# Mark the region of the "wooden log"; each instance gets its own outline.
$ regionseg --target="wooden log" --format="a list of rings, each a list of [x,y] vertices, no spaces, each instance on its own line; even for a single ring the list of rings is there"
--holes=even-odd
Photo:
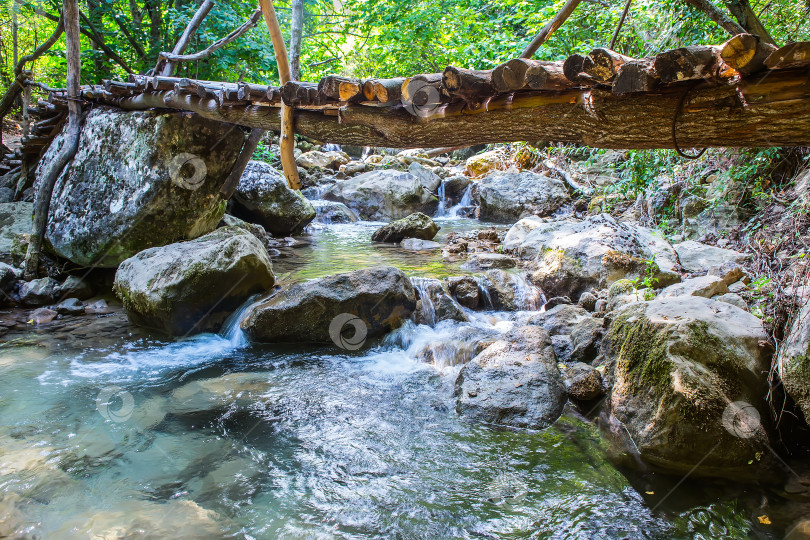
[[[538,62],[529,67],[524,75],[527,86],[534,90],[560,91],[574,87],[577,83],[572,82],[564,75],[562,63]]]
[[[783,69],[804,67],[810,65],[810,42],[795,42],[780,48],[772,53],[765,61],[766,67],[770,69]]]
[[[624,96],[594,88],[580,88],[552,94],[530,92],[492,98],[485,111],[447,110],[444,114],[421,119],[400,108],[349,105],[340,109],[337,116],[329,116],[316,111],[298,110],[296,114],[297,132],[320,141],[354,145],[405,148],[428,148],[472,145],[521,140],[539,140],[583,144],[600,148],[673,148],[672,129],[673,114],[684,95],[683,87],[663,88],[651,93]],[[810,92],[806,71],[787,70],[772,73],[766,78],[743,79],[738,85],[700,86],[690,90],[677,119],[677,141],[680,148],[737,146],[742,147],[810,146]],[[191,111],[207,118],[254,128],[279,130],[279,108],[248,105],[219,107],[215,101],[165,92],[154,92],[117,100],[121,107],[130,110],[142,110],[157,107]]]
[[[281,86],[280,95],[284,103],[289,106],[305,106],[317,104],[318,98],[318,83],[294,81],[290,81]]]
[[[473,109],[479,108],[486,99],[494,96],[497,92],[492,83],[492,70],[478,71],[451,66],[447,66],[442,75],[442,84],[447,94],[451,97],[461,99],[466,102],[469,107]]]
[[[777,48],[773,45],[762,41],[758,36],[750,34],[739,34],[726,41],[720,48],[720,57],[725,64],[734,69],[743,76],[749,75],[756,72],[766,69],[765,61]]]
[[[436,90],[440,99],[444,94],[442,82],[442,73],[434,73],[432,74],[421,74],[403,79],[401,86],[401,97],[403,101],[416,103],[422,101],[427,94],[435,94],[432,90]]]
[[[520,58],[516,58],[508,61],[494,68],[492,75],[492,83],[496,90],[501,93],[505,93],[522,90],[526,87],[526,72],[530,66],[541,61]]]
[[[585,70],[590,68],[594,61],[588,56],[584,56],[579,54],[575,54],[568,57],[563,64],[563,72],[566,78],[571,81],[578,84],[592,83],[593,82],[590,76],[585,73]]]
[[[363,93],[365,98],[370,101],[378,101],[382,103],[390,103],[401,100],[402,96],[402,86],[405,78],[392,78],[390,79],[370,79],[364,82],[363,87]]]
[[[268,100],[268,86],[241,82],[236,84],[238,88],[236,98],[240,100],[264,102]]]
[[[362,97],[363,85],[361,80],[331,75],[321,79],[318,85],[318,89],[321,94],[329,99],[348,102]]]
[[[591,51],[588,56],[592,61],[592,63],[584,64],[582,71],[598,83],[603,84],[611,84],[615,78],[618,68],[623,64],[634,59],[629,57],[605,48],[596,48]]]
[[[654,60],[653,66],[657,75],[663,83],[673,83],[683,81],[707,79],[716,79],[720,78],[719,63],[719,48],[712,46],[689,46],[663,52],[657,55]]]
[[[619,95],[642,92],[648,92],[654,90],[659,84],[659,80],[653,67],[653,58],[645,58],[626,62],[620,66],[612,87],[613,93]]]

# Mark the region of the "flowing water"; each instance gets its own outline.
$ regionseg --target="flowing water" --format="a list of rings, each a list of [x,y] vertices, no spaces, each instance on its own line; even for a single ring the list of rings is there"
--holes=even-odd
[[[471,358],[478,341],[495,338],[511,328],[520,313],[472,312],[468,324],[446,321],[430,326],[411,324],[351,355],[335,347],[251,346],[243,339],[235,313],[220,335],[207,334],[169,342],[126,327],[120,314],[93,319],[91,324],[57,334],[32,332],[6,336],[0,359],[0,535],[64,538],[145,530],[155,538],[406,538],[745,538],[752,525],[743,494],[701,490],[689,485],[657,484],[620,473],[609,461],[609,449],[592,423],[570,409],[553,427],[540,432],[500,429],[466,422],[454,410],[453,384],[461,363]],[[394,264],[414,276],[433,277],[461,272],[442,262],[440,252],[416,253],[368,244],[373,225],[364,223],[316,230],[309,243],[275,265],[287,281],[379,264]],[[445,220],[442,234],[479,225]]]

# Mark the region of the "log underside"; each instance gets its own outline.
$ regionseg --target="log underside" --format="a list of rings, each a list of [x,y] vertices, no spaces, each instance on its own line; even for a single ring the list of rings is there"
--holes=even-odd
[[[406,148],[444,147],[530,140],[583,144],[598,148],[673,149],[676,143],[672,135],[673,118],[685,91],[686,96],[677,119],[676,136],[679,148],[723,147],[810,146],[810,71],[801,69],[783,71],[760,80],[744,81],[737,85],[684,85],[636,95],[617,95],[608,90],[587,88],[555,93],[541,92],[515,94],[490,100],[485,108],[474,111],[447,107],[428,118],[417,118],[401,107],[370,107],[351,104],[326,111],[296,110],[296,132],[320,141],[352,145]],[[279,108],[267,105],[219,104],[216,100],[166,91],[145,93],[135,97],[112,100],[108,103],[129,110],[163,108],[195,112],[207,118],[251,128],[279,131]]]
[[[576,55],[561,63],[515,59],[493,70],[475,71],[450,66],[442,73],[394,79],[364,81],[331,75],[320,82],[288,82],[282,87],[133,75],[129,82],[105,81],[105,86],[84,87],[82,97],[87,101],[131,110],[170,109],[194,112],[212,119],[249,128],[279,131],[279,105],[294,109],[296,132],[323,142],[354,145],[405,148],[450,147],[521,141],[538,141],[583,144],[593,147],[627,149],[722,147],[810,146],[810,43],[794,43],[778,50],[745,33],[719,46],[697,46],[665,51],[651,58],[633,59],[606,49],[595,49],[587,56]],[[47,106],[58,111],[68,106],[63,96],[54,91]],[[673,118],[678,117],[673,137]]]

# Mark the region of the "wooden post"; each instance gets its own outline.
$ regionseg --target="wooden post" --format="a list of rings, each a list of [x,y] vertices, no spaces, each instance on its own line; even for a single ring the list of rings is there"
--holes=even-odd
[[[55,184],[62,171],[74,156],[78,148],[81,126],[80,85],[81,54],[80,41],[79,6],[77,0],[63,0],[63,13],[66,38],[67,72],[67,88],[69,119],[63,146],[43,174],[37,189],[34,211],[34,221],[25,260],[24,278],[30,280],[37,276],[41,246],[45,234],[51,197]]]
[[[281,120],[280,151],[283,171],[289,187],[296,190],[300,190],[301,186],[294,154],[295,143],[294,134],[294,108],[281,101]],[[282,86],[291,80],[290,68],[285,44],[273,5],[272,0],[259,0],[259,4],[262,10],[272,41],[279,71],[280,85]]]
[[[555,31],[564,23],[581,1],[582,0],[568,0],[558,14],[543,28],[526,48],[520,56],[520,58],[531,58],[537,50],[548,38]]]

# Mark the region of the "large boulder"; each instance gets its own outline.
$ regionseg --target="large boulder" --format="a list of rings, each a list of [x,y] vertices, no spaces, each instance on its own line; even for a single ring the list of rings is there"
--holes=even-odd
[[[561,304],[547,310],[530,316],[527,324],[540,326],[551,335],[556,355],[559,361],[563,363],[575,362],[590,363],[596,358],[604,332],[604,319],[592,317],[586,310],[578,306]]]
[[[415,238],[425,240],[432,240],[440,229],[430,217],[422,213],[417,212],[399,220],[394,221],[380,228],[373,233],[371,241],[382,242],[397,243],[406,238]]]
[[[90,112],[83,127],[76,156],[57,180],[50,207],[47,238],[57,254],[78,264],[111,267],[145,249],[201,236],[215,229],[225,211],[225,203],[219,195],[219,189],[230,172],[243,145],[244,132],[192,114],[177,112],[130,112],[99,107]],[[55,139],[37,168],[37,178],[41,180],[42,172],[54,160],[64,143],[63,133]]]
[[[682,266],[688,272],[693,272],[706,271],[714,267],[719,267],[728,263],[741,263],[748,257],[744,254],[733,250],[716,247],[690,240],[673,245]]]
[[[535,217],[524,218],[509,229],[503,243],[504,249],[530,262],[530,279],[542,288],[547,296],[568,296],[576,301],[581,293],[592,288],[606,288],[619,279],[643,277],[650,271],[654,274],[655,286],[662,287],[680,281],[679,275],[675,273],[678,258],[669,243],[651,230],[629,223],[620,222],[605,213],[581,221],[572,219],[552,220]]]
[[[250,161],[245,169],[233,198],[234,202],[233,209],[235,215],[247,221],[260,224],[270,233],[276,236],[287,236],[300,233],[316,216],[315,208],[300,192],[289,188],[282,174],[266,163],[257,161]]]
[[[13,244],[18,235],[31,233],[33,224],[33,203],[23,202],[15,203],[0,203],[0,261],[7,263],[12,263],[12,258],[11,254]]]
[[[455,383],[456,408],[459,413],[479,421],[524,428],[541,429],[550,425],[560,416],[566,401],[566,392],[549,335],[545,330],[537,326],[517,327],[489,346],[461,369]]]
[[[316,216],[315,221],[324,225],[354,223],[358,221],[357,217],[347,206],[342,203],[331,201],[319,200],[315,200],[311,202],[316,212]]]
[[[251,233],[236,227],[224,227],[198,239],[146,250],[123,262],[116,273],[114,291],[122,300],[129,317],[134,323],[172,335],[179,335],[217,329],[225,319],[251,295],[269,290],[274,284],[271,262],[263,245]]]
[[[425,188],[419,178],[407,172],[392,170],[378,170],[361,174],[350,179],[339,181],[322,196],[325,199],[344,203],[362,219],[366,220],[381,221],[396,220],[416,212],[433,215],[438,207],[438,199]]]
[[[484,177],[479,184],[481,219],[510,223],[531,215],[548,216],[569,201],[570,197],[563,182],[545,175],[529,172],[497,172]]]
[[[786,391],[798,405],[802,412],[806,421],[810,422],[810,303],[806,303],[797,314],[786,338],[780,347],[779,358],[779,374]]]
[[[756,477],[770,456],[767,427],[769,420],[767,376],[771,353],[766,334],[759,319],[735,306],[700,297],[684,296],[629,304],[618,310],[601,345],[608,380],[612,387],[608,409],[612,423],[618,423],[630,438],[642,461],[654,468],[671,474],[732,478]]]
[[[361,345],[364,337],[380,336],[397,327],[410,316],[416,306],[417,294],[409,278],[401,271],[393,267],[377,267],[315,279],[287,286],[269,298],[254,304],[240,325],[252,341],[270,343],[282,342],[291,343],[333,343],[347,349],[356,349],[355,345]],[[352,338],[356,338],[360,341],[356,344]]]

